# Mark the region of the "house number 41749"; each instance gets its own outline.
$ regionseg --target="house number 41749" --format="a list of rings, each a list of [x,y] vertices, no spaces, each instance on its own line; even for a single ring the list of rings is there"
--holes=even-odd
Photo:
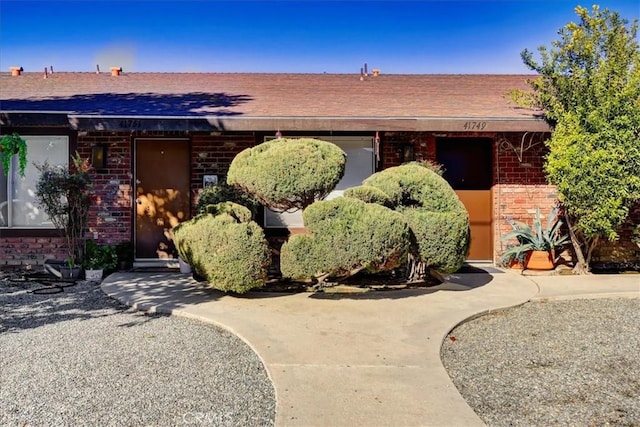
[[[463,128],[466,130],[484,130],[488,122],[484,121],[468,121],[464,123]]]

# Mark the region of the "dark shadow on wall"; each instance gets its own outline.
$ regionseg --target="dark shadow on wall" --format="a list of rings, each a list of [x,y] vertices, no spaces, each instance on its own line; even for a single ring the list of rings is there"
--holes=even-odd
[[[223,92],[215,93],[192,92],[179,94],[135,93],[120,94],[114,93],[107,93],[36,99],[10,99],[1,101],[1,109],[11,111],[63,111],[81,114],[120,115],[126,114],[139,115],[176,116],[180,115],[189,116],[203,116],[208,115],[227,116],[242,115],[241,111],[232,111],[233,108],[253,100],[251,96],[228,94]]]

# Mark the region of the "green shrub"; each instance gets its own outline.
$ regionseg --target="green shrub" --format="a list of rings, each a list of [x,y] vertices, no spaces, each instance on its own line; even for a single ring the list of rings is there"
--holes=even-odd
[[[389,207],[393,206],[392,202],[389,196],[381,190],[375,187],[363,185],[360,186],[352,187],[345,190],[343,194],[345,197],[357,199],[363,201],[367,203],[372,203],[381,205]]]
[[[204,277],[213,288],[227,292],[243,293],[265,284],[267,276],[267,269],[270,264],[270,252],[262,229],[254,222],[250,220],[250,214],[247,208],[230,202],[216,205],[210,205],[217,214],[204,213],[174,228],[174,241],[180,256],[191,265],[194,274]]]
[[[215,216],[225,214],[229,215],[234,218],[238,222],[250,222],[253,218],[252,213],[248,208],[242,205],[232,202],[224,202],[216,204],[211,204],[206,206],[203,213],[211,214]]]
[[[201,190],[199,194],[196,209],[198,214],[206,212],[206,207],[209,205],[214,205],[225,202],[232,202],[244,206],[250,210],[253,218],[255,218],[257,214],[259,204],[252,197],[238,189],[223,182],[221,184],[209,186]]]
[[[346,277],[364,269],[370,272],[375,272],[392,269],[405,262],[410,242],[410,231],[402,215],[380,205],[366,203],[356,199],[342,197],[333,200],[316,202],[303,211],[303,218],[309,235],[300,234],[292,236],[281,248],[281,269],[283,276],[298,279],[328,276]]]
[[[363,187],[373,187],[387,195],[393,209],[403,214],[413,234],[412,254],[427,267],[443,273],[452,273],[461,267],[467,255],[470,241],[468,212],[446,180],[440,176],[440,169],[432,164],[413,162],[376,173],[363,182]],[[362,190],[357,190],[355,194],[362,193]]]
[[[82,266],[86,269],[103,269],[107,271],[110,271],[116,268],[118,261],[118,255],[115,246],[105,245],[100,245],[91,239],[87,239],[85,243],[85,254]]]
[[[467,213],[462,211],[442,212],[431,212],[418,208],[410,208],[403,211],[404,216],[413,233],[416,245],[414,251],[420,261],[424,263],[427,267],[446,274],[452,273],[458,270],[464,262],[469,249],[469,219]]]
[[[274,210],[283,210],[303,209],[315,201],[322,199],[332,191],[344,174],[346,159],[346,154],[334,144],[314,139],[303,138],[299,139],[275,139],[245,150],[238,154],[231,163],[227,178],[229,184],[249,194],[262,204]]]
[[[411,162],[397,167],[386,169],[371,176],[363,182],[363,186],[372,186],[387,194],[396,208],[417,206],[430,211],[443,212],[465,209],[452,188],[445,179],[432,169],[428,163]]]

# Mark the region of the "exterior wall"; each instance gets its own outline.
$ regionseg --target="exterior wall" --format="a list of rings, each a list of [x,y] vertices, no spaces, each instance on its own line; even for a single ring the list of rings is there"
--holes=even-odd
[[[204,175],[217,175],[220,182],[225,179],[227,173],[230,165],[234,157],[241,151],[258,143],[256,137],[251,133],[245,133],[241,134],[221,135],[199,134],[193,135],[191,139],[191,171],[192,215],[194,215],[198,195],[203,186],[203,179]]]
[[[87,236],[102,244],[114,244],[131,240],[132,206],[133,179],[132,168],[132,135],[128,133],[124,134],[119,134],[111,132],[92,132],[78,136],[78,152],[82,158],[90,158],[92,147],[102,145],[107,147],[107,169],[99,171],[92,170],[91,177],[94,186],[95,200],[89,212],[89,228]]]
[[[223,180],[235,155],[244,149],[262,142],[264,135],[251,132],[238,132],[231,134],[175,132],[83,132],[77,136],[77,150],[82,157],[90,157],[92,146],[107,145],[108,154],[106,171],[92,171],[96,199],[91,209],[88,235],[100,243],[111,244],[132,240],[135,190],[133,180],[134,142],[137,137],[178,138],[189,138],[191,146],[191,203],[193,215],[204,175],[214,174]],[[505,245],[499,238],[510,230],[507,217],[530,223],[538,206],[546,216],[556,203],[557,195],[555,188],[547,183],[543,171],[543,160],[546,150],[542,141],[548,134],[498,133],[449,133],[449,137],[488,137],[494,139],[493,202],[493,221],[494,258],[496,262]],[[63,240],[50,232],[39,234],[32,232],[19,235],[0,233],[0,266],[20,266],[41,264],[48,258],[64,259],[66,255]],[[380,132],[381,144],[381,160],[378,165],[379,170],[402,164],[403,144],[412,144],[415,160],[436,161],[436,136],[429,132]],[[640,204],[635,210],[628,225],[622,230],[620,243],[605,244],[595,253],[594,261],[604,263],[614,259],[621,262],[637,262],[640,258],[640,249],[630,241],[633,225],[640,223]],[[518,156],[521,145],[527,148]]]
[[[498,261],[501,253],[506,249],[506,244],[500,240],[501,236],[512,230],[506,219],[512,219],[531,224],[538,207],[545,218],[557,203],[557,193],[555,187],[548,184],[543,170],[544,156],[547,152],[543,142],[548,134],[537,134],[531,135],[518,133],[498,135],[494,137],[495,160],[493,193],[494,227],[494,261]],[[521,151],[522,145],[529,148]]]
[[[191,145],[191,198],[193,215],[198,193],[202,188],[203,175],[208,174],[216,174],[222,179],[226,174],[232,160],[238,152],[255,144],[257,140],[253,133],[214,135],[207,133],[199,133],[177,132],[82,132],[77,135],[77,145],[72,148],[71,152],[77,150],[81,157],[90,159],[93,146],[107,146],[107,168],[99,171],[92,170],[91,177],[94,185],[95,199],[89,213],[89,227],[87,236],[102,244],[114,244],[133,240],[133,230],[135,189],[133,181],[134,177],[134,142],[136,138],[189,138]],[[53,230],[41,231],[31,230],[15,236],[0,234],[0,266],[18,266],[41,265],[47,259],[66,259],[65,243]]]
[[[0,237],[0,268],[7,267],[24,267],[29,266],[42,265],[46,259],[65,259],[67,256],[66,246],[63,239],[59,237]]]

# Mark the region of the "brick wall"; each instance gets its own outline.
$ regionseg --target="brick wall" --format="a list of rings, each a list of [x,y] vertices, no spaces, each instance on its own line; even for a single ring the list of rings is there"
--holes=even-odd
[[[0,239],[0,268],[5,267],[30,266],[42,265],[46,259],[65,259],[67,256],[66,246],[63,239],[59,237],[4,237]]]
[[[506,242],[501,242],[500,237],[512,229],[506,220],[508,218],[531,224],[536,212],[536,208],[540,208],[541,213],[545,218],[557,203],[557,193],[555,187],[547,183],[543,168],[544,156],[547,152],[543,141],[549,135],[538,133],[532,134],[511,133],[507,134],[495,134],[494,139],[495,160],[493,193],[494,229],[494,260],[498,260],[499,256],[506,247]]]
[[[256,137],[251,133],[242,133],[240,134],[210,135],[211,134],[194,134],[191,138],[191,181],[192,215],[195,214],[195,207],[198,195],[203,186],[203,179],[204,175],[217,175],[220,183],[225,179],[232,160],[239,152],[256,144]]]
[[[93,238],[98,242],[104,244],[114,244],[133,239],[130,225],[132,221],[132,179],[132,143],[134,135],[127,133],[101,132],[92,132],[78,136],[78,153],[84,158],[90,158],[93,146],[107,146],[107,152],[106,170],[91,171],[91,178],[94,185],[95,198],[89,213],[89,231],[87,237]]]

